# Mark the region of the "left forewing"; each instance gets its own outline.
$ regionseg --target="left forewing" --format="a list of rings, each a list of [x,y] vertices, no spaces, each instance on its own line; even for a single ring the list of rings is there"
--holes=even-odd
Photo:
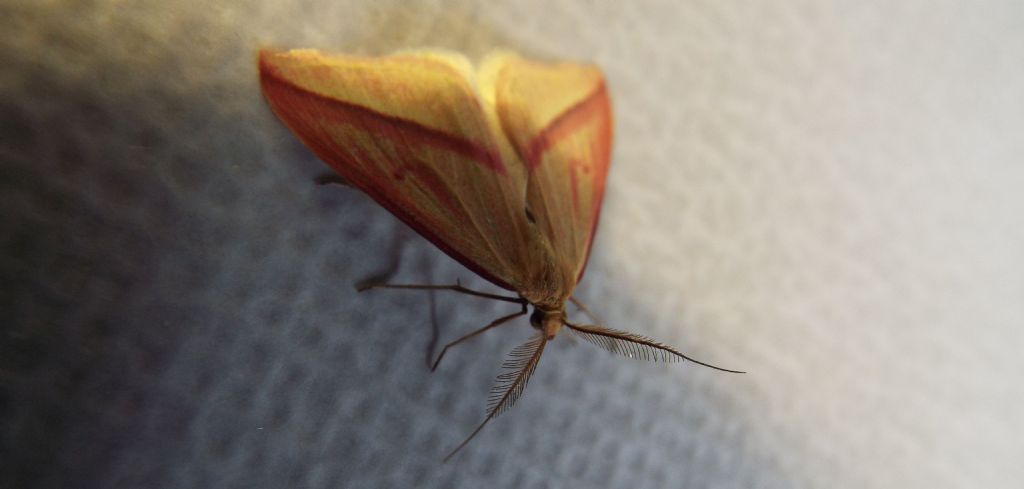
[[[541,230],[548,238],[563,269],[576,281],[582,276],[598,220],[610,158],[612,134],[612,116],[608,93],[600,70],[593,66],[568,63],[542,63],[525,60],[510,54],[500,54],[488,59],[481,71],[481,88],[484,94],[492,93],[502,129],[528,170],[527,203]]]

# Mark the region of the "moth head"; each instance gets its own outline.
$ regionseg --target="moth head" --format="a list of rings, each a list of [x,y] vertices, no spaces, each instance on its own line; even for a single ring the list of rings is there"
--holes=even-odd
[[[566,320],[564,309],[546,309],[535,305],[534,311],[531,315],[530,320],[531,325],[542,332],[548,341],[554,338],[563,324]]]

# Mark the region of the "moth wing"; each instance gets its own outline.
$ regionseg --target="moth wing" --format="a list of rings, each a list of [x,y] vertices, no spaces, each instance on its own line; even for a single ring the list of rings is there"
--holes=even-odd
[[[305,145],[343,177],[455,259],[495,284],[515,291],[524,280],[524,265],[535,261],[541,239],[525,216],[526,172],[500,134],[492,109],[484,109],[470,63],[461,56],[435,51],[414,52],[377,58],[323,54],[314,50],[261,51],[259,57],[261,88],[273,111]]]
[[[611,154],[612,116],[610,101],[601,71],[596,66],[568,63],[543,63],[526,60],[513,54],[501,53],[489,57],[480,71],[484,93],[493,93],[496,110],[503,132],[528,170],[527,204],[542,233],[551,244],[560,269],[570,283],[575,284],[582,276],[590,250],[599,216]]]

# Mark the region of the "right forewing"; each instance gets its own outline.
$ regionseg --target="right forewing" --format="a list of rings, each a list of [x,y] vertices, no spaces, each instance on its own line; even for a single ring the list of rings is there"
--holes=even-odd
[[[311,50],[280,52],[265,50],[260,53],[259,67],[262,89],[274,112],[312,151],[346,179],[458,261],[499,286],[515,289],[527,264],[537,261],[538,241],[525,215],[526,175],[523,166],[506,154],[511,152],[495,135],[494,124],[482,106],[473,81],[473,72],[464,58],[440,52],[409,53],[377,58],[327,55]]]

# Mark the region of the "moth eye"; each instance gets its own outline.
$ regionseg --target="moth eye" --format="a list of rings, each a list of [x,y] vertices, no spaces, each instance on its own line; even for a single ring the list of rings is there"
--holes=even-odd
[[[526,207],[525,210],[526,216],[529,222],[533,224],[536,224],[536,219],[528,207]]]

